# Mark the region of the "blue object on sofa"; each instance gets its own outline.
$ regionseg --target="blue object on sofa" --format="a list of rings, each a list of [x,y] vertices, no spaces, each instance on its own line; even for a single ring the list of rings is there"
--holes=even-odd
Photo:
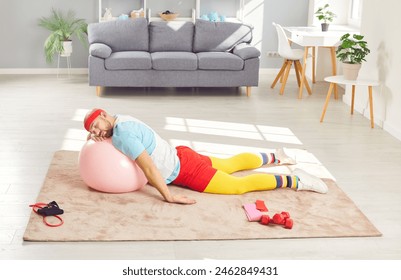
[[[249,44],[252,39],[252,28],[246,24],[227,22],[211,22],[199,19],[195,23],[178,21],[148,23],[146,19],[140,18],[134,20],[114,21],[88,24],[89,52],[89,84],[96,87],[99,96],[101,87],[234,87],[247,86],[247,95],[250,95],[250,86],[258,86],[260,51]]]

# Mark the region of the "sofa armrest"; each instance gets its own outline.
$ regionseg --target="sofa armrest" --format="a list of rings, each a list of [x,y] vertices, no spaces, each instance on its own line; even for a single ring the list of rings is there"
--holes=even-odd
[[[260,56],[261,55],[260,51],[256,48],[246,43],[242,43],[237,45],[236,45],[233,50],[233,54],[235,54],[245,60],[252,58],[256,58]]]
[[[89,54],[96,57],[103,58],[107,58],[111,55],[112,51],[112,49],[108,46],[104,44],[100,43],[94,43],[90,45],[89,50]]]

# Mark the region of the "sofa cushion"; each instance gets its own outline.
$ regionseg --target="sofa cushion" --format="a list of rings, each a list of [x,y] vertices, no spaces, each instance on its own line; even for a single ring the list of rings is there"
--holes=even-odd
[[[150,22],[149,27],[150,52],[177,51],[192,52],[194,25],[192,22],[182,22],[184,21],[176,22],[171,21],[169,22]]]
[[[153,69],[158,70],[197,70],[197,57],[195,53],[189,52],[156,52],[152,53],[151,52],[152,64]]]
[[[195,25],[194,46],[193,51],[196,52],[219,51],[226,51],[230,50],[238,44],[244,42],[249,43],[252,39],[252,28],[249,26],[241,23],[227,22],[212,22],[204,20],[197,19]]]
[[[108,46],[104,44],[100,43],[95,43],[90,45],[89,50],[90,55],[95,56],[101,58],[106,58],[110,56],[112,52],[111,48]]]
[[[198,61],[198,68],[204,70],[242,70],[244,65],[244,61],[238,56],[228,52],[201,52],[197,53]]]
[[[88,26],[88,38],[89,44],[98,43],[102,43],[107,45],[111,48],[113,52],[124,51],[148,51],[149,40],[147,19],[139,18],[134,20],[118,20],[106,22],[94,23],[90,23]]]
[[[149,70],[152,68],[151,57],[149,52],[139,51],[126,51],[122,52],[115,52],[111,54],[111,56],[105,59],[105,68],[108,70]]]

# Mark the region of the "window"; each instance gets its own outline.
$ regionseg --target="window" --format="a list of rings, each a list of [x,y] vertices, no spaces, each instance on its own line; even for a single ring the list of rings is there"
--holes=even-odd
[[[361,26],[360,25],[362,14],[362,12],[363,0],[351,0],[349,22],[350,26],[351,25]]]

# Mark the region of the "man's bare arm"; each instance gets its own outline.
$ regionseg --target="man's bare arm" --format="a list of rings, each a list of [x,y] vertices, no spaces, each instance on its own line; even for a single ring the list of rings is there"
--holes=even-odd
[[[167,186],[162,176],[149,155],[146,150],[140,154],[136,160],[136,162],[140,168],[141,168],[145,175],[148,180],[149,184],[156,188],[167,202],[173,203],[184,204],[193,204],[197,202],[192,199],[188,198],[184,196],[173,196]]]

